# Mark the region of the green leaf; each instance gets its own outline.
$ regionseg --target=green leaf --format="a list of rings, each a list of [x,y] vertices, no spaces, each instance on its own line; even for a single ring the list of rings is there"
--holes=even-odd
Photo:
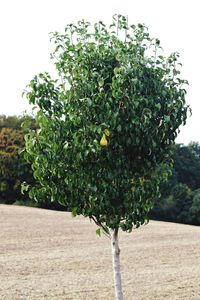
[[[92,100],[89,98],[87,98],[87,102],[89,106],[92,106]]]
[[[117,131],[120,132],[122,131],[122,126],[119,124],[117,127]]]
[[[100,79],[98,82],[100,87],[103,87],[104,85],[104,79]]]
[[[161,109],[161,105],[162,104],[158,103],[154,105],[156,106],[154,107],[158,108],[159,111]]]
[[[75,208],[77,207],[73,208],[71,212],[72,216],[72,217],[76,217],[77,215],[77,208]]]
[[[170,121],[170,116],[165,116],[164,118],[165,122],[169,123]]]
[[[115,67],[114,70],[114,74],[116,75],[120,73],[120,68],[119,67]]]
[[[101,234],[101,229],[99,228],[96,230],[96,233],[100,238]]]

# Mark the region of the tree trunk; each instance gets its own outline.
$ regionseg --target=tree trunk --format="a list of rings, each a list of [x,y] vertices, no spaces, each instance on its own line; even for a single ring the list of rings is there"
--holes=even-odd
[[[116,300],[123,300],[123,295],[121,279],[120,262],[120,251],[118,241],[118,228],[115,228],[114,230],[110,232],[111,239],[112,255],[113,266],[114,278],[114,282],[115,290]]]

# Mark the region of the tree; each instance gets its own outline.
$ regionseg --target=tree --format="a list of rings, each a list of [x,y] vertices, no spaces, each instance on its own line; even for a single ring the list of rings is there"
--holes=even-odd
[[[34,128],[34,121],[31,117],[27,116],[22,117],[12,116],[8,117],[4,116],[0,116],[0,202],[3,203],[9,204],[13,203],[17,200],[22,200],[27,201],[24,196],[23,197],[20,190],[21,186],[21,182],[25,180],[30,183],[34,182],[32,171],[29,163],[28,165],[23,156],[18,153],[24,148],[24,137],[25,131],[21,127],[22,122],[26,121],[30,121],[31,128]]]
[[[144,224],[148,219],[148,212],[152,208],[154,199],[159,193],[158,183],[168,174],[168,167],[171,163],[171,148],[177,135],[177,131],[181,123],[185,124],[188,108],[185,104],[185,91],[184,86],[188,81],[179,78],[179,72],[178,53],[173,53],[167,58],[163,57],[159,39],[151,39],[146,27],[141,24],[129,26],[126,17],[119,15],[113,17],[113,23],[108,27],[101,21],[92,26],[86,21],[79,21],[76,25],[72,24],[67,25],[63,34],[53,33],[52,38],[55,44],[55,50],[52,55],[58,74],[58,79],[52,79],[48,73],[39,74],[31,81],[26,90],[26,96],[30,103],[38,107],[36,120],[40,130],[36,132],[30,131],[26,138],[26,154],[32,162],[35,177],[40,183],[40,189],[28,187],[30,196],[39,201],[45,196],[51,197],[51,201],[60,202],[71,210],[73,215],[82,215],[91,219],[99,226],[97,233],[101,230],[110,237],[112,248],[116,299],[123,299],[120,270],[118,236],[119,229],[130,232],[134,228]]]
[[[200,159],[200,144],[197,142],[190,142],[188,146],[192,152],[195,156],[196,157],[199,159]]]
[[[20,185],[19,177],[17,173],[17,164],[18,150],[23,147],[23,143],[24,144],[22,131],[17,130],[8,128],[2,128],[0,131],[0,201],[4,201],[6,203],[13,203],[15,200],[15,196],[19,196],[18,192]]]
[[[183,223],[194,224],[194,214],[193,216],[191,208],[193,200],[193,191],[195,194],[195,190],[200,188],[200,170],[199,143],[193,142],[187,146],[180,144],[174,145],[174,151],[173,158],[174,162],[172,171],[168,181],[161,184],[160,187],[161,199],[156,199],[154,207],[150,213],[150,217],[154,219],[168,221],[179,222]],[[198,204],[198,200],[195,205],[197,208]],[[199,224],[196,220],[195,224]]]
[[[18,116],[12,116],[0,115],[0,129],[7,128],[13,129],[20,130],[22,129],[21,124],[22,126],[22,123],[26,122],[28,126],[28,128],[35,129],[36,129],[36,126],[35,121],[33,117],[28,115]]]
[[[177,145],[176,146],[176,150],[174,154],[174,169],[177,179],[177,181],[187,185],[192,189],[195,189],[200,188],[200,162],[199,155],[198,150],[199,152],[199,147],[198,143],[192,143],[187,146],[181,145],[183,144]]]
[[[200,189],[198,189],[194,191],[193,196],[192,204],[190,208],[191,219],[192,219],[193,224],[198,225],[200,224]]]
[[[166,221],[182,223],[191,224],[192,220],[190,210],[192,203],[192,192],[188,187],[187,185],[180,183],[178,183],[172,187],[173,188],[168,191],[167,195],[162,195],[162,190],[161,193],[161,199],[157,199],[157,200],[153,209],[150,214],[150,215],[153,219]]]

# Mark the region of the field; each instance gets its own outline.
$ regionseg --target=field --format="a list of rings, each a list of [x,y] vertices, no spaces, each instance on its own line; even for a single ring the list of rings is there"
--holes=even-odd
[[[44,210],[34,208],[0,205],[0,300],[50,299],[64,300],[76,299],[91,300],[100,299],[109,300],[114,298],[110,242],[105,236],[99,237],[95,234],[96,226],[87,219],[81,217],[73,218],[69,213]],[[185,225],[151,221],[147,226],[143,226],[129,234],[120,232],[121,259],[123,283],[125,300],[161,299],[180,300],[200,299],[200,228]]]

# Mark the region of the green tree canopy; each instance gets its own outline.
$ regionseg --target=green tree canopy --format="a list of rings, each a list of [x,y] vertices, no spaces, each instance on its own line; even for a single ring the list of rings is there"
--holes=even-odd
[[[161,179],[167,175],[166,168],[171,162],[171,148],[177,135],[177,130],[181,124],[185,124],[188,108],[185,104],[185,97],[186,91],[183,86],[188,82],[180,78],[178,53],[174,53],[165,59],[162,51],[159,40],[151,38],[147,29],[143,24],[129,25],[125,17],[120,15],[113,18],[113,23],[108,27],[101,21],[93,25],[83,20],[66,26],[64,33],[52,33],[52,39],[55,44],[55,50],[52,55],[58,74],[58,79],[52,79],[49,74],[45,73],[35,76],[28,86],[26,95],[30,103],[36,105],[38,109],[36,120],[41,130],[36,132],[32,131],[26,137],[27,158],[32,162],[35,177],[40,183],[40,189],[32,188],[29,194],[39,202],[46,194],[54,201],[60,202],[67,206],[75,214],[81,214],[92,219],[108,233],[109,228],[115,230],[115,238],[119,228],[128,231],[132,230],[133,226],[137,227],[144,223],[155,198],[159,192],[158,186]]]
[[[179,78],[178,61],[178,54],[174,53],[167,58],[162,55],[159,39],[151,39],[145,25],[128,25],[124,17],[121,17],[108,28],[101,22],[95,24],[93,30],[88,22],[81,21],[76,25],[67,25],[63,34],[53,33],[52,38],[56,46],[52,56],[58,71],[59,79],[54,81],[48,73],[40,74],[31,81],[26,95],[30,103],[38,106],[37,121],[41,129],[36,135],[33,131],[27,137],[27,150],[33,160],[33,167],[35,171],[35,176],[41,183],[41,190],[32,190],[35,198],[40,199],[46,192],[54,201],[59,201],[66,205],[76,214],[83,214],[110,228],[120,227],[126,230],[131,230],[133,224],[137,226],[145,221],[149,209],[152,205],[152,200],[157,194],[157,187],[162,174],[161,165],[169,163],[169,155],[171,147],[177,134],[177,128],[186,121],[187,107],[185,103],[185,90],[182,85],[188,82]],[[100,140],[104,137],[109,144],[101,147]]]

